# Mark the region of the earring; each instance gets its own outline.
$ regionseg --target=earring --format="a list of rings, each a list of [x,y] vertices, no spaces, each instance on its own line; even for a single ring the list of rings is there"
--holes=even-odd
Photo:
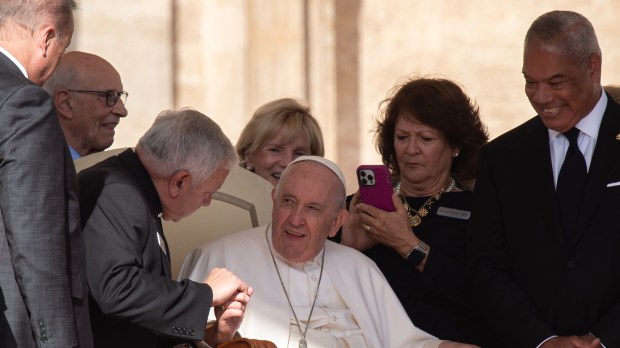
[[[247,164],[246,167],[247,170],[252,171],[253,169],[251,165],[249,164]]]
[[[459,156],[459,152],[455,152],[453,155],[454,159],[455,158]]]

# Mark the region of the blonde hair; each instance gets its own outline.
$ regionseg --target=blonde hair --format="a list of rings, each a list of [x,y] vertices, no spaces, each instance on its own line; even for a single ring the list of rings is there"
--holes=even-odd
[[[279,132],[282,132],[283,142],[289,142],[300,134],[300,132],[304,132],[310,141],[310,155],[324,156],[324,145],[322,133],[319,125],[316,119],[310,114],[310,107],[303,102],[292,98],[282,98],[267,103],[258,108],[242,131],[236,146],[236,150],[240,160],[241,167],[246,160],[247,155],[255,152],[262,147],[269,141],[276,137]]]

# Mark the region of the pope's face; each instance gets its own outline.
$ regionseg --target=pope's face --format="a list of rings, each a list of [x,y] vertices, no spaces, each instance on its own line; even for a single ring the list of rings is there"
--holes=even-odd
[[[334,201],[334,193],[341,184],[339,180],[333,172],[324,166],[315,162],[304,161],[295,164],[289,168],[277,187],[273,192],[272,233],[273,245],[277,252],[290,262],[305,262],[314,258],[322,249],[328,236],[334,236],[338,230],[347,212],[341,208],[338,201]]]

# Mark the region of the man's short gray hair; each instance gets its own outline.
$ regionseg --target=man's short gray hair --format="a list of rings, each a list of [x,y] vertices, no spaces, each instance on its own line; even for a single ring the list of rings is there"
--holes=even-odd
[[[158,115],[150,129],[139,139],[138,145],[152,162],[155,169],[159,175],[170,177],[179,170],[187,170],[192,176],[192,183],[196,184],[205,180],[220,167],[232,168],[237,160],[236,151],[230,141],[215,122],[205,115],[191,108],[184,108],[176,110],[165,110]]]
[[[582,66],[587,65],[592,54],[602,55],[595,31],[590,21],[584,16],[578,13],[570,11],[552,11],[539,16],[532,24],[526,34],[525,42],[526,46],[530,39],[539,39],[548,44],[556,45],[564,50],[568,56],[573,62]]]
[[[4,37],[7,26],[15,25],[23,27],[33,33],[42,24],[48,21],[54,23],[58,32],[59,39],[63,39],[71,34],[72,24],[72,11],[77,8],[75,0],[2,0],[0,3],[0,37]]]

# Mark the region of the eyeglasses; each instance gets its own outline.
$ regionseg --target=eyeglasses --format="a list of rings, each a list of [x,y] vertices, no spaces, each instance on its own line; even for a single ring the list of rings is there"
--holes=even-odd
[[[94,94],[105,95],[106,99],[106,104],[111,107],[116,105],[119,99],[120,98],[125,105],[128,96],[128,92],[124,91],[109,90],[105,91],[81,90],[75,90],[69,89],[70,92],[85,93]]]

